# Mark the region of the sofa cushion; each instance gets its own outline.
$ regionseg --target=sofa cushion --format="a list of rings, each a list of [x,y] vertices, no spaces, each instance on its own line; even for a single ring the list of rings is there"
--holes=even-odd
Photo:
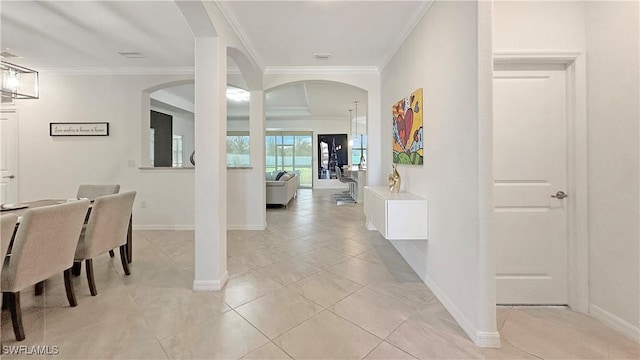
[[[290,179],[292,176],[293,178],[293,174],[287,173],[283,174],[280,178],[279,181],[286,181]]]
[[[285,174],[286,174],[286,171],[282,171],[280,172],[279,172],[275,179],[277,181],[279,181],[281,177]]]

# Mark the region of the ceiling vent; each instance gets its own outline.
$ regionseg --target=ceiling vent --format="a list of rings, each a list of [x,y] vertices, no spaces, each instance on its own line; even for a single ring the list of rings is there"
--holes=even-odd
[[[2,51],[1,53],[0,51],[0,56],[7,59],[10,58],[20,58],[20,56],[14,54],[7,51]]]
[[[147,57],[143,54],[139,52],[117,52],[121,55],[126,58],[144,58]]]
[[[329,59],[331,55],[330,53],[314,53],[314,56],[316,59],[325,60]]]

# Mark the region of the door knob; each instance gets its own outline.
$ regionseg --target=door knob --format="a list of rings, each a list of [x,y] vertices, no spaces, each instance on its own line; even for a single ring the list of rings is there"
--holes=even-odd
[[[16,177],[14,175],[10,175],[8,176],[3,176],[3,178],[7,178],[12,179]]]
[[[568,195],[564,192],[562,191],[558,191],[555,195],[551,195],[552,198],[563,199],[567,197]]]

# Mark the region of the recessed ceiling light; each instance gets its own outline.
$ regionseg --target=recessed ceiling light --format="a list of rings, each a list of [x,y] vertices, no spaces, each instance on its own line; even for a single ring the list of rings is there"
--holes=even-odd
[[[320,59],[325,60],[330,58],[331,54],[329,53],[314,53],[314,57],[317,59]]]
[[[139,52],[118,52],[118,53],[126,58],[145,58],[145,55]]]

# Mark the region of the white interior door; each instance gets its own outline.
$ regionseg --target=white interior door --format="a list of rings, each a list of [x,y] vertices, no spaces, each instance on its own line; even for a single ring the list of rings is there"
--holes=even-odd
[[[18,201],[18,144],[18,126],[17,113],[14,111],[2,110],[0,113],[0,203],[17,203]]]
[[[568,304],[567,255],[567,202],[559,191],[566,193],[567,176],[566,117],[566,73],[564,65],[505,65],[494,72],[494,185],[496,253],[496,283],[498,304]]]

